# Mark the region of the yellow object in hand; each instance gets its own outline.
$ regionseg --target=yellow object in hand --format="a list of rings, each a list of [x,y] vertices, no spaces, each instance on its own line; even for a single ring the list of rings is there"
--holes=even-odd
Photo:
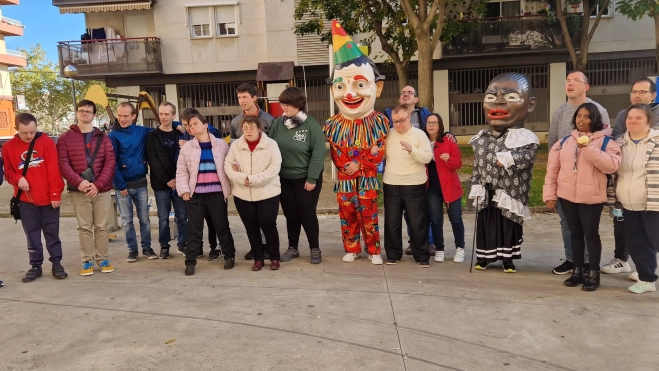
[[[587,136],[582,136],[577,139],[577,143],[582,145],[586,145],[590,142],[590,138]]]

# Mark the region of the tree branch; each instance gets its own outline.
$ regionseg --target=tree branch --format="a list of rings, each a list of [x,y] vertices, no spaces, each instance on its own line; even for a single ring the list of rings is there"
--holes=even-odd
[[[578,61],[576,53],[565,19],[565,13],[563,10],[563,4],[562,0],[556,0],[556,10],[557,18],[560,24],[563,36],[564,42],[567,48],[572,61],[574,66],[574,68],[578,68]]]
[[[382,20],[377,18],[372,8],[366,5],[365,10],[374,26],[374,30],[380,41],[383,52],[384,51],[390,56],[394,63],[401,63],[401,59],[399,53],[393,49],[393,48],[389,43],[386,37],[382,31]],[[374,0],[369,0],[369,4],[373,5]]]
[[[431,7],[430,11],[426,19],[424,20],[423,25],[424,28],[430,29],[435,16],[436,14],[438,17],[438,22],[437,29],[441,29],[439,25],[444,23],[444,18],[446,3],[447,0],[434,0]],[[438,13],[439,10],[439,15]]]
[[[418,16],[415,12],[413,7],[411,4],[410,0],[400,0],[400,4],[404,11],[410,23],[411,23],[413,28],[416,29],[420,22],[420,20]]]
[[[434,33],[431,37],[432,51],[436,50],[438,44],[442,34],[443,28],[445,21],[444,15],[446,10],[446,0],[435,0],[435,3],[433,3],[433,8],[436,3],[442,3],[438,6],[438,10],[434,12],[438,12],[438,16],[437,25]]]

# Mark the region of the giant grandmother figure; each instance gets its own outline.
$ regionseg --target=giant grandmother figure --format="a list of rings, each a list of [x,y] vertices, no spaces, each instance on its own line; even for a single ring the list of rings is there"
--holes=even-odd
[[[472,187],[469,198],[473,199],[478,211],[476,238],[477,269],[485,270],[489,263],[502,259],[504,272],[517,272],[512,260],[521,258],[521,248],[524,220],[530,219],[528,204],[531,182],[532,170],[539,143],[537,136],[529,130],[524,128],[524,123],[528,115],[535,107],[536,100],[532,95],[528,80],[523,75],[516,73],[505,73],[493,78],[485,94],[483,108],[489,128],[478,133],[470,142],[474,149],[474,159],[472,179]]]
[[[380,240],[378,223],[377,196],[381,186],[377,176],[377,166],[381,163],[385,153],[384,148],[389,126],[388,119],[383,114],[374,111],[375,101],[382,91],[384,83],[384,76],[380,75],[375,65],[358,47],[337,21],[332,21],[332,30],[335,67],[330,78],[331,94],[339,109],[340,113],[328,119],[325,124],[324,131],[330,145],[332,161],[338,170],[338,181],[333,190],[337,193],[342,237],[345,251],[344,262],[352,262],[361,250],[360,232],[363,236],[367,251],[373,264],[383,264],[380,254]]]

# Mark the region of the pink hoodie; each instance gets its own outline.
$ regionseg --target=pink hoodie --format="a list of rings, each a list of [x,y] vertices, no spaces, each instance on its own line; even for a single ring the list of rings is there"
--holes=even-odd
[[[619,146],[613,139],[609,140],[605,151],[600,151],[605,137],[611,133],[611,129],[607,128],[589,135],[591,140],[587,147],[577,150],[577,139],[580,133],[574,129],[570,137],[561,145],[562,138],[550,149],[545,182],[543,189],[543,201],[548,201],[560,198],[576,203],[585,204],[598,204],[607,202],[607,181],[606,174],[614,174],[621,164],[621,150]]]
[[[201,150],[198,139],[194,138],[184,144],[180,151],[176,172],[176,189],[180,197],[186,193],[193,195],[196,187],[197,179],[201,157]],[[225,158],[229,150],[227,143],[223,140],[210,135],[213,155],[225,200],[231,195],[231,187],[230,182],[224,170],[224,164]]]

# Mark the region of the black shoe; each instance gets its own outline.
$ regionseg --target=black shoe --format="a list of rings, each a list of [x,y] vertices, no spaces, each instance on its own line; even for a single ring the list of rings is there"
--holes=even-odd
[[[584,291],[594,291],[598,289],[600,285],[600,271],[598,270],[590,270],[586,279],[582,287],[583,292]]]
[[[227,270],[233,269],[235,265],[235,258],[231,257],[232,258],[225,258],[225,260],[224,269]]]
[[[484,260],[478,259],[474,267],[475,269],[480,270],[486,270],[488,265],[488,263]]]
[[[129,253],[129,254],[126,260],[128,262],[134,262],[137,260],[138,256],[138,251],[134,250],[130,250]]]
[[[194,275],[195,271],[195,266],[193,265],[186,265],[185,271],[185,275],[191,276],[189,275]]]
[[[405,250],[405,255],[412,255],[411,245],[408,244],[408,246]]]
[[[558,275],[562,275],[571,273],[575,267],[574,263],[566,260],[560,265],[556,267],[552,270],[553,273]]]
[[[31,282],[38,278],[42,276],[42,268],[40,267],[31,267],[26,273],[22,280],[24,282]]]
[[[64,266],[58,265],[52,267],[52,275],[56,278],[60,279],[64,279],[68,277],[68,275],[65,271],[63,267]]]
[[[395,265],[401,260],[399,259],[387,259],[386,262],[387,265]]]
[[[572,273],[571,277],[564,281],[564,285],[568,287],[575,287],[579,285],[584,283],[584,279],[583,268],[575,267],[572,272]]]
[[[245,253],[244,259],[247,260],[252,260],[254,259],[254,255],[251,249],[246,255]]]
[[[504,261],[503,264],[503,271],[506,273],[516,273],[516,268],[512,261]]]
[[[4,286],[4,282],[2,281],[0,281],[0,287],[3,287]]]
[[[209,252],[208,256],[208,260],[211,261],[213,261],[218,260],[221,255],[221,250],[219,249],[213,249]]]
[[[185,255],[186,251],[186,246],[184,245],[179,245],[177,248],[177,253],[181,255]]]
[[[429,261],[421,261],[423,262],[418,262],[418,265],[422,268],[429,268],[430,266],[430,265]]]
[[[585,278],[588,277],[589,272],[590,270],[589,263],[584,263],[583,268],[584,282],[585,280]]]
[[[158,256],[157,256],[152,248],[146,248],[148,249],[143,249],[143,256],[150,260],[158,259]]]
[[[160,259],[169,259],[170,257],[169,248],[161,248],[160,253]]]
[[[320,264],[322,261],[322,254],[320,249],[318,248],[313,248],[315,249],[311,249],[311,254],[310,263],[313,264]]]

